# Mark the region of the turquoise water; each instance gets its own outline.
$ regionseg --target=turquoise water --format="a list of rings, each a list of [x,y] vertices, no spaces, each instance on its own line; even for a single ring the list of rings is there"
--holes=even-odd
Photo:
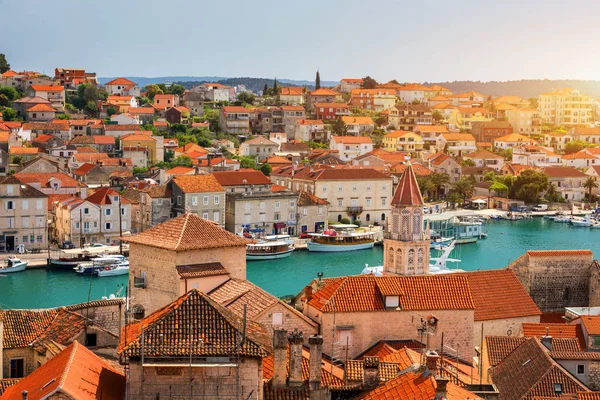
[[[559,224],[542,218],[519,221],[488,221],[484,229],[489,235],[488,239],[481,240],[476,243],[457,246],[451,257],[461,259],[460,263],[448,265],[465,270],[492,269],[504,267],[528,250],[537,249],[590,249],[596,254],[600,254],[600,229],[578,228],[565,224]],[[268,261],[251,261],[247,263],[247,278],[269,292],[277,296],[296,294],[321,272],[327,277],[360,273],[366,264],[373,265],[381,265],[383,259],[382,246],[373,249],[342,253],[316,253],[305,251],[296,251],[287,259]],[[31,270],[0,277],[0,308],[40,308],[67,305],[87,301],[90,281],[90,277],[68,272],[37,270]],[[118,277],[92,278],[91,300],[116,292],[118,284],[127,284],[127,275]]]

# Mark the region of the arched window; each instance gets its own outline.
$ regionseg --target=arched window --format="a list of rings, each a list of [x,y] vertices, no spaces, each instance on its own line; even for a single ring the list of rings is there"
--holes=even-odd
[[[394,266],[394,249],[390,247],[388,250],[387,254],[388,260],[387,264],[390,266]]]
[[[366,221],[369,222],[370,220],[370,214],[366,214]]]
[[[402,266],[403,262],[402,255],[402,251],[400,248],[396,250],[396,263],[400,266]]]
[[[414,249],[410,249],[408,252],[408,270],[410,270],[410,271],[414,270],[414,263],[415,251]]]
[[[343,215],[338,215],[338,219],[337,217],[338,222],[341,222],[342,216]]]
[[[414,236],[420,236],[422,231],[422,214],[421,216],[422,211],[421,209],[417,209],[413,211],[413,225],[412,227]]]
[[[419,248],[417,252],[417,266],[420,271],[424,270],[424,252],[422,248]]]
[[[382,213],[381,218],[381,220],[383,223],[386,219],[386,217],[385,213]]]
[[[400,227],[401,239],[405,240],[409,240],[408,235],[409,237],[410,227],[410,212],[407,208],[403,208],[401,212],[401,225]]]

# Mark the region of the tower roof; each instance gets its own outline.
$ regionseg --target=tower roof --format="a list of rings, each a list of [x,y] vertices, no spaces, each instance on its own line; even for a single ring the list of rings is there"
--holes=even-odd
[[[405,170],[400,179],[400,181],[392,200],[392,205],[413,206],[423,205],[423,200],[414,171],[410,162],[407,162]]]

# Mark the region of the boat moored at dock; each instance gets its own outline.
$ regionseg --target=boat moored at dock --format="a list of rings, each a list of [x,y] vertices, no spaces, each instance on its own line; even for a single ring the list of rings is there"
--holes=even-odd
[[[289,257],[294,250],[294,246],[285,241],[266,241],[247,245],[246,246],[246,260],[266,260],[279,259]]]
[[[319,252],[338,252],[359,250],[373,248],[375,241],[373,232],[368,231],[353,224],[331,224],[329,228],[322,233],[310,233],[311,238],[307,244],[308,251]]]
[[[18,272],[24,271],[28,265],[28,261],[23,261],[18,258],[14,256],[11,256],[6,259],[5,264],[0,266],[0,274]]]

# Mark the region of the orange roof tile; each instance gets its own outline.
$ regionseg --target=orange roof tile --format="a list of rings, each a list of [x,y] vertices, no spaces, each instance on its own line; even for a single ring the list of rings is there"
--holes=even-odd
[[[297,124],[302,125],[323,125],[323,121],[321,120],[299,120],[298,119]]]
[[[225,114],[232,113],[250,113],[253,111],[249,109],[241,106],[224,106],[222,109]]]
[[[460,133],[442,133],[441,136],[447,141],[470,141],[475,142],[475,139],[472,134]]]
[[[104,86],[113,85],[129,86],[133,86],[137,85],[136,83],[132,81],[125,78],[120,77],[112,80],[104,84],[106,85]]]
[[[1,398],[10,399],[20,399],[22,392],[27,391],[29,399],[34,400],[51,397],[52,394],[62,393],[73,399],[83,399],[96,398],[101,392],[101,397],[114,399],[123,398],[125,391],[125,376],[120,372],[116,370],[107,362],[93,353],[84,346],[75,341],[57,355],[38,368],[28,376],[6,390]]]
[[[88,196],[85,200],[93,204],[100,205],[112,204],[116,204],[120,202],[123,204],[130,204],[129,200],[121,196],[118,192],[113,189],[106,187],[101,187]],[[119,198],[119,200],[115,200],[115,196]]]
[[[528,337],[536,337],[540,338],[547,335],[551,336],[553,339],[553,351],[565,351],[556,347],[559,341],[555,339],[575,339],[576,351],[585,351],[587,347],[580,324],[552,323],[524,323],[522,325],[523,336]]]
[[[125,237],[124,240],[131,243],[144,245],[174,251],[182,251],[199,249],[244,246],[251,241],[229,232],[209,221],[205,220],[194,214],[184,214],[175,218],[135,235]]]
[[[40,150],[39,148],[35,147],[16,147],[12,146],[14,147],[10,147],[9,152],[12,155],[25,155],[38,154]]]
[[[131,114],[147,114],[152,115],[155,113],[155,109],[152,107],[141,107],[133,108],[135,107],[130,107],[127,111]]]
[[[503,360],[513,351],[527,340],[525,337],[509,336],[486,336],[485,338],[487,349],[489,363],[492,368],[497,365]]]
[[[34,84],[30,86],[34,91],[58,92],[62,92],[64,91],[64,87],[63,86],[43,85]]]
[[[47,104],[37,104],[32,107],[28,109],[27,108],[27,112],[56,112],[57,110],[49,105]]]
[[[83,163],[79,168],[75,169],[72,173],[75,175],[77,175],[82,176],[87,174],[97,166],[97,164],[95,164]]]
[[[341,144],[371,144],[373,143],[370,137],[366,136],[332,136],[331,140]]]
[[[185,193],[195,193],[218,192],[224,192],[225,190],[213,175],[181,175],[173,177],[173,182]]]
[[[578,177],[583,178],[587,176],[584,173],[578,170],[573,167],[547,167],[542,170],[549,178],[568,177]]]
[[[344,123],[347,124],[372,125],[374,125],[374,122],[371,117],[367,116],[342,116],[341,118]]]
[[[587,334],[590,335],[600,335],[600,316],[585,316],[585,315],[580,317],[582,323],[585,328]]]
[[[330,89],[325,88],[321,88],[310,92],[311,97],[312,96],[334,96],[338,95],[338,93]]]
[[[180,175],[187,174],[191,172],[195,171],[195,169],[191,167],[179,166],[177,166],[166,171],[167,174],[172,175]]]
[[[261,171],[251,170],[239,170],[237,171],[224,171],[214,172],[213,174],[217,181],[223,186],[255,185],[268,185],[272,182]]]
[[[296,96],[303,95],[304,91],[304,87],[287,87],[285,88],[281,88],[280,91],[280,95],[285,95]],[[304,109],[303,106],[302,109]]]
[[[416,206],[423,205],[423,200],[417,180],[411,164],[407,163],[404,171],[401,177],[397,188],[393,198],[391,204],[395,206]]]

